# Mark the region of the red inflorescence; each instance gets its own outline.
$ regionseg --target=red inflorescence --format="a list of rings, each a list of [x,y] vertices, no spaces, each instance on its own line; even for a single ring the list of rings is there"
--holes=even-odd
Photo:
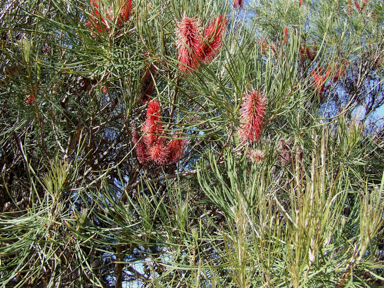
[[[122,0],[119,7],[107,7],[104,9],[100,9],[99,4],[101,0],[90,0],[90,4],[93,9],[91,19],[85,24],[89,27],[96,30],[101,34],[104,30],[109,33],[111,26],[109,22],[115,23],[118,28],[123,27],[125,23],[129,20],[131,8],[132,8],[132,0]],[[116,31],[115,36],[120,33]],[[104,10],[104,14],[100,12]],[[120,11],[120,12],[117,16],[117,12]]]
[[[324,92],[325,88],[325,83],[330,73],[330,68],[329,66],[323,78],[322,73],[322,72],[320,68],[318,67],[318,71],[314,70],[316,69],[312,70],[312,74],[314,81],[314,87],[316,90],[318,94],[322,94]]]
[[[266,112],[266,99],[262,94],[257,91],[253,91],[249,94],[244,94],[243,99],[241,110],[241,115],[240,119],[243,126],[239,129],[240,139],[243,142],[247,142],[252,143],[258,141],[260,137],[261,133],[263,129],[263,123]]]
[[[233,6],[234,8],[238,8],[239,7],[243,8],[243,0],[235,0]]]
[[[32,95],[26,95],[27,103],[26,101],[27,105],[30,105],[35,102],[35,97]]]
[[[151,101],[148,105],[146,119],[142,129],[144,134],[141,140],[140,136],[134,128],[132,130],[132,140],[135,145],[136,153],[138,159],[141,164],[143,164],[147,161],[152,161],[156,164],[161,166],[178,162],[183,157],[185,149],[187,145],[187,141],[175,135],[171,141],[164,138],[164,131],[162,131],[161,118],[160,114],[161,110],[160,105],[158,101]]]
[[[25,95],[26,97],[26,103],[27,105],[31,105],[31,104],[35,103],[36,99],[36,97],[35,97],[39,91],[39,86],[38,84],[34,84],[32,88],[32,90],[26,89],[28,90],[25,90],[26,93],[30,93]]]
[[[299,3],[299,7],[301,7],[303,0],[300,0]]]
[[[148,158],[153,161],[158,165],[165,165],[168,163],[168,159],[169,153],[168,155],[168,150],[164,145],[164,138],[163,138],[159,136],[158,138],[152,146],[148,147],[148,153],[149,157]]]
[[[168,152],[168,162],[171,163],[175,163],[177,162],[183,157],[185,149],[187,145],[187,140],[185,139],[183,139],[177,136],[174,136],[175,139],[171,140],[168,144],[167,146]]]
[[[178,68],[185,73],[187,72],[191,72],[200,66],[200,62],[209,63],[216,56],[222,45],[222,40],[228,21],[227,17],[220,15],[211,22],[205,30],[202,38],[202,30],[199,21],[195,18],[184,17],[181,21],[178,22],[176,32],[177,39],[178,57],[179,64]]]
[[[195,18],[184,17],[181,21],[177,23],[176,35],[177,37],[178,60],[180,63],[177,67],[185,73],[191,71],[199,66],[198,53],[202,43],[201,30],[200,22]]]
[[[199,49],[199,58],[206,63],[210,62],[213,59],[220,49],[222,45],[222,38],[227,26],[228,18],[220,15],[213,20],[204,31],[204,39],[200,48]]]
[[[147,113],[146,116],[146,120],[142,130],[145,134],[143,137],[146,145],[152,145],[156,140],[158,135],[160,135],[162,130],[162,125],[160,117],[161,110],[160,105],[158,101],[151,101],[148,105]]]

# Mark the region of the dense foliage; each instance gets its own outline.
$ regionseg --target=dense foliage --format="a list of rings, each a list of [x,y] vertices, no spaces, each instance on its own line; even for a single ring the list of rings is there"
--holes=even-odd
[[[384,44],[384,3],[378,0],[275,0],[271,1],[155,0],[15,1],[7,0],[0,3],[0,171],[0,282],[2,287],[222,287],[384,287],[383,174],[384,130],[378,111],[384,102],[383,84]]]

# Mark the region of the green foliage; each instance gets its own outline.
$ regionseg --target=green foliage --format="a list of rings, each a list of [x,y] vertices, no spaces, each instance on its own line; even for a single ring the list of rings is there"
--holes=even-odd
[[[128,17],[123,21],[124,1],[29,1],[6,1],[0,5],[0,234],[0,287],[125,287],[129,284],[146,287],[380,287],[384,285],[383,262],[383,127],[376,113],[384,102],[383,83],[383,5],[381,1],[350,0],[302,1],[244,1],[243,7],[233,8],[233,1],[173,0],[133,1]],[[202,30],[188,37],[204,36],[220,14],[228,21],[217,49],[212,57],[205,58],[200,52],[193,56],[191,72],[183,74],[180,47],[185,48],[178,38],[183,19],[196,17]],[[249,107],[254,120],[264,127],[257,143],[240,142],[239,132],[244,126],[244,96],[254,90],[266,98],[266,115],[259,115],[256,107]],[[173,151],[180,152],[180,159],[160,165],[153,159],[153,145],[148,139],[151,134],[142,127],[148,118],[146,97],[160,104],[157,139],[166,157]],[[164,145],[173,139],[181,139],[188,145],[182,152]],[[146,142],[144,160],[139,157],[140,140]],[[185,51],[196,52],[189,45]]]

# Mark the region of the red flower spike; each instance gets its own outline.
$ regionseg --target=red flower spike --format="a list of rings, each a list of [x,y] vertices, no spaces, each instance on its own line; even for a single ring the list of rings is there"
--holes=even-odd
[[[253,91],[249,94],[245,94],[243,97],[243,100],[241,108],[241,113],[240,120],[243,126],[239,129],[240,139],[243,142],[247,141],[251,143],[258,141],[260,137],[263,127],[263,123],[266,112],[266,99],[262,94],[257,91]]]
[[[178,60],[180,63],[178,66],[179,69],[185,73],[190,72],[195,69],[199,67],[199,62],[197,58],[196,58],[199,50],[202,43],[201,31],[201,27],[199,21],[195,18],[184,17],[182,20],[177,23],[176,34],[177,38]]]
[[[35,97],[32,95],[26,95],[27,103],[26,101],[27,105],[30,105],[34,103],[35,101]]]
[[[121,7],[122,7],[119,17],[117,21],[117,26],[122,26],[128,21],[130,16],[130,12],[132,8],[132,0],[122,0]]]
[[[283,43],[283,44],[287,43],[288,39],[288,27],[286,26],[284,30]]]
[[[301,7],[303,0],[300,0],[299,3],[299,7]]]
[[[142,164],[144,164],[146,161],[147,156],[146,153],[146,148],[144,144],[142,139],[140,139],[140,136],[135,128],[133,128],[132,131],[132,140],[135,145],[136,145],[135,148],[138,161]]]
[[[239,8],[237,7],[243,8],[243,0],[235,0],[233,6],[235,8]]]
[[[325,83],[330,73],[331,69],[329,66],[323,78],[321,75],[322,73],[320,67],[317,68],[318,71],[312,70],[312,75],[314,79],[314,86],[318,94],[322,94],[324,91],[325,87]]]
[[[119,7],[105,7],[103,15],[100,12],[99,2],[100,0],[90,0],[90,4],[93,9],[91,19],[85,25],[97,31],[101,34],[105,31],[108,33],[110,29],[110,25],[108,21],[114,22],[119,28],[123,27],[125,22],[129,20],[130,13],[132,6],[132,0],[122,0]],[[118,16],[114,8],[120,10],[120,14]],[[116,32],[114,36],[118,35],[120,32]],[[94,37],[97,35],[93,35]]]
[[[157,100],[155,101],[151,101],[148,105],[146,117],[146,121],[142,129],[142,131],[147,134],[143,136],[145,144],[148,146],[152,145],[156,140],[158,135],[161,135],[162,129],[162,125],[160,117],[161,110],[159,102]]]
[[[36,97],[35,97],[39,91],[39,84],[34,84],[32,88],[32,90],[26,89],[25,92],[30,94],[25,95],[26,97],[26,103],[27,105],[31,105],[31,104],[35,103],[36,99]]]
[[[199,59],[203,60],[206,63],[210,62],[216,55],[220,49],[222,45],[222,38],[227,26],[228,18],[220,15],[213,20],[204,31],[204,41],[202,45],[199,50]]]
[[[167,164],[168,162],[168,149],[160,142],[164,142],[162,141],[157,141],[153,146],[149,148],[148,153],[148,159],[152,160],[153,161],[157,164],[162,166]]]
[[[175,140],[171,140],[168,144],[167,147],[169,154],[168,162],[171,163],[175,163],[182,159],[186,147],[188,143],[186,139],[173,139]],[[176,137],[178,136],[174,136],[174,138]]]

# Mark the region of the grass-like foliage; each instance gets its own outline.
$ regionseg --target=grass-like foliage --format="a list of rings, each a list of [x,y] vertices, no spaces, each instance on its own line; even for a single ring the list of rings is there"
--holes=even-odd
[[[6,287],[380,287],[384,286],[383,164],[384,130],[379,108],[384,104],[383,82],[384,46],[383,37],[384,3],[378,0],[323,0],[222,1],[206,0],[63,0],[21,1],[5,0],[0,3],[0,287]]]

